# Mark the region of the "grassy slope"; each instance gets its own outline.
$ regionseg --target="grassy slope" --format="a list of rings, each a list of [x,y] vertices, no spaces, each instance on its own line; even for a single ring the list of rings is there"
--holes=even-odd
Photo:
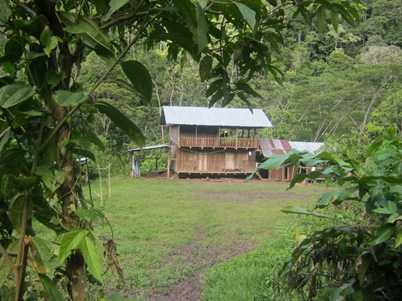
[[[287,184],[255,181],[244,184],[240,181],[224,182],[200,181],[162,181],[154,179],[136,180],[116,176],[112,183],[112,197],[104,202],[106,215],[113,226],[115,239],[118,248],[120,264],[124,271],[126,281],[125,285],[110,272],[105,277],[105,289],[106,293],[119,292],[129,296],[139,296],[148,292],[152,289],[160,289],[171,285],[206,268],[239,254],[248,252],[281,236],[286,227],[287,216],[279,211],[286,205],[297,205],[307,207],[313,198],[321,194],[326,188],[320,186],[298,187],[286,193]],[[110,229],[98,228],[99,235],[110,238]],[[94,182],[94,196],[98,191]]]

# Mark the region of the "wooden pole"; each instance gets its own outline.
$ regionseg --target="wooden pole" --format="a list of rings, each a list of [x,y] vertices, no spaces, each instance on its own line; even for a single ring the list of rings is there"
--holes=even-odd
[[[237,150],[238,146],[238,128],[236,128],[236,147],[235,147]]]
[[[110,174],[111,168],[111,164],[109,161],[108,170],[108,196],[110,199],[111,195],[111,178]]]
[[[98,164],[99,183],[100,189],[100,204],[103,205],[102,190],[102,181],[101,174],[101,170]]]
[[[90,200],[92,201],[91,183],[90,182],[89,172],[88,159],[86,159],[86,176],[89,190]]]
[[[167,166],[167,179],[170,179],[170,166],[171,162],[169,161],[171,161],[169,157],[168,159]]]
[[[180,125],[178,125],[178,147],[180,147]]]
[[[135,158],[133,150],[130,154],[131,154],[131,159],[130,163],[131,161],[130,173],[132,178],[136,177],[135,176],[135,168],[134,163],[135,165]]]
[[[89,178],[88,165],[88,158],[86,158],[85,161],[85,168],[86,166],[85,171],[85,180],[87,183]]]

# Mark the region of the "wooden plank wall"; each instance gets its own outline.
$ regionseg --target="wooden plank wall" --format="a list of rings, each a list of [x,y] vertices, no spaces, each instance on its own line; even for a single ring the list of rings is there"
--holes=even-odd
[[[179,136],[179,127],[177,126],[172,126],[168,129],[170,129],[170,138],[171,144],[177,145],[178,144]]]
[[[177,149],[175,172],[180,173],[252,173],[255,168],[255,152],[251,152],[244,150],[237,150],[213,151],[198,152],[189,150]]]
[[[269,180],[273,181],[284,182],[288,182],[293,178],[295,170],[295,167],[283,167],[273,170],[269,170]]]

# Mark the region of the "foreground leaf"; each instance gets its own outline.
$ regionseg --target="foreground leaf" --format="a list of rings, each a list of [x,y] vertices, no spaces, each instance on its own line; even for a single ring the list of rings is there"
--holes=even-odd
[[[297,214],[310,215],[321,218],[326,218],[331,219],[331,217],[324,215],[312,212],[302,208],[295,206],[290,206],[283,208],[281,211],[285,213],[293,213]]]
[[[90,237],[86,236],[82,242],[81,248],[83,256],[88,267],[88,271],[98,280],[102,283],[102,278],[100,273],[101,269],[101,267],[99,255],[96,249],[95,245]]]
[[[55,102],[62,106],[69,107],[77,105],[83,103],[89,97],[83,93],[76,93],[68,91],[62,90],[58,90],[60,91],[56,91],[54,99],[55,99]]]
[[[7,23],[9,18],[10,17],[12,13],[11,9],[8,4],[8,0],[0,0],[0,22],[5,23]]]
[[[151,102],[152,94],[152,80],[150,75],[148,71],[144,65],[137,61],[126,61],[121,64],[123,70],[125,74],[128,78],[132,84],[134,88],[143,98],[148,104]]]
[[[371,245],[376,245],[380,244],[385,241],[389,239],[392,235],[394,231],[394,225],[391,223],[383,223],[378,229],[375,235],[371,241],[368,243]]]
[[[208,26],[205,15],[204,11],[200,5],[199,3],[196,3],[197,27],[198,47],[198,53],[201,53],[205,48],[208,42],[208,35],[207,37],[208,30]]]
[[[86,235],[86,231],[81,229],[73,229],[64,235],[61,241],[60,245],[59,260],[60,264],[61,264],[68,258],[72,251],[73,250],[78,248],[85,237]]]
[[[93,104],[100,112],[105,114],[121,129],[139,146],[141,147],[144,145],[145,141],[144,137],[141,132],[139,128],[130,120],[118,110],[114,107],[106,102],[98,101]]]
[[[43,274],[38,274],[40,280],[42,284],[50,299],[50,300],[55,301],[63,300],[64,298],[60,292],[57,287],[47,275]]]
[[[244,20],[248,23],[252,30],[254,30],[256,23],[256,15],[255,11],[251,9],[247,6],[239,2],[235,2],[233,3],[237,6],[241,13]]]
[[[20,83],[16,83],[9,85],[5,86],[0,89],[0,107],[7,108],[14,106],[32,97],[35,92],[36,87],[30,87]]]

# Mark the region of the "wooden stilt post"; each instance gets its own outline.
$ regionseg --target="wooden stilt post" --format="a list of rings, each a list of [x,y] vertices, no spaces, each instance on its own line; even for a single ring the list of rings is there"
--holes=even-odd
[[[98,164],[99,183],[100,189],[100,204],[103,205],[102,190],[102,183],[101,170]]]
[[[168,158],[167,167],[167,179],[170,179],[170,166],[171,162],[170,158]]]
[[[111,177],[110,173],[111,169],[111,164],[109,161],[108,170],[108,196],[110,199],[111,195]]]
[[[86,159],[86,180],[88,184],[90,199],[92,201],[91,182],[90,184],[89,168],[88,159]]]
[[[136,177],[135,176],[135,159],[134,152],[132,151],[129,153],[131,154],[131,158],[130,163],[131,161],[130,173],[132,178]]]
[[[236,145],[235,147],[237,150],[238,146],[238,128],[236,128]]]

